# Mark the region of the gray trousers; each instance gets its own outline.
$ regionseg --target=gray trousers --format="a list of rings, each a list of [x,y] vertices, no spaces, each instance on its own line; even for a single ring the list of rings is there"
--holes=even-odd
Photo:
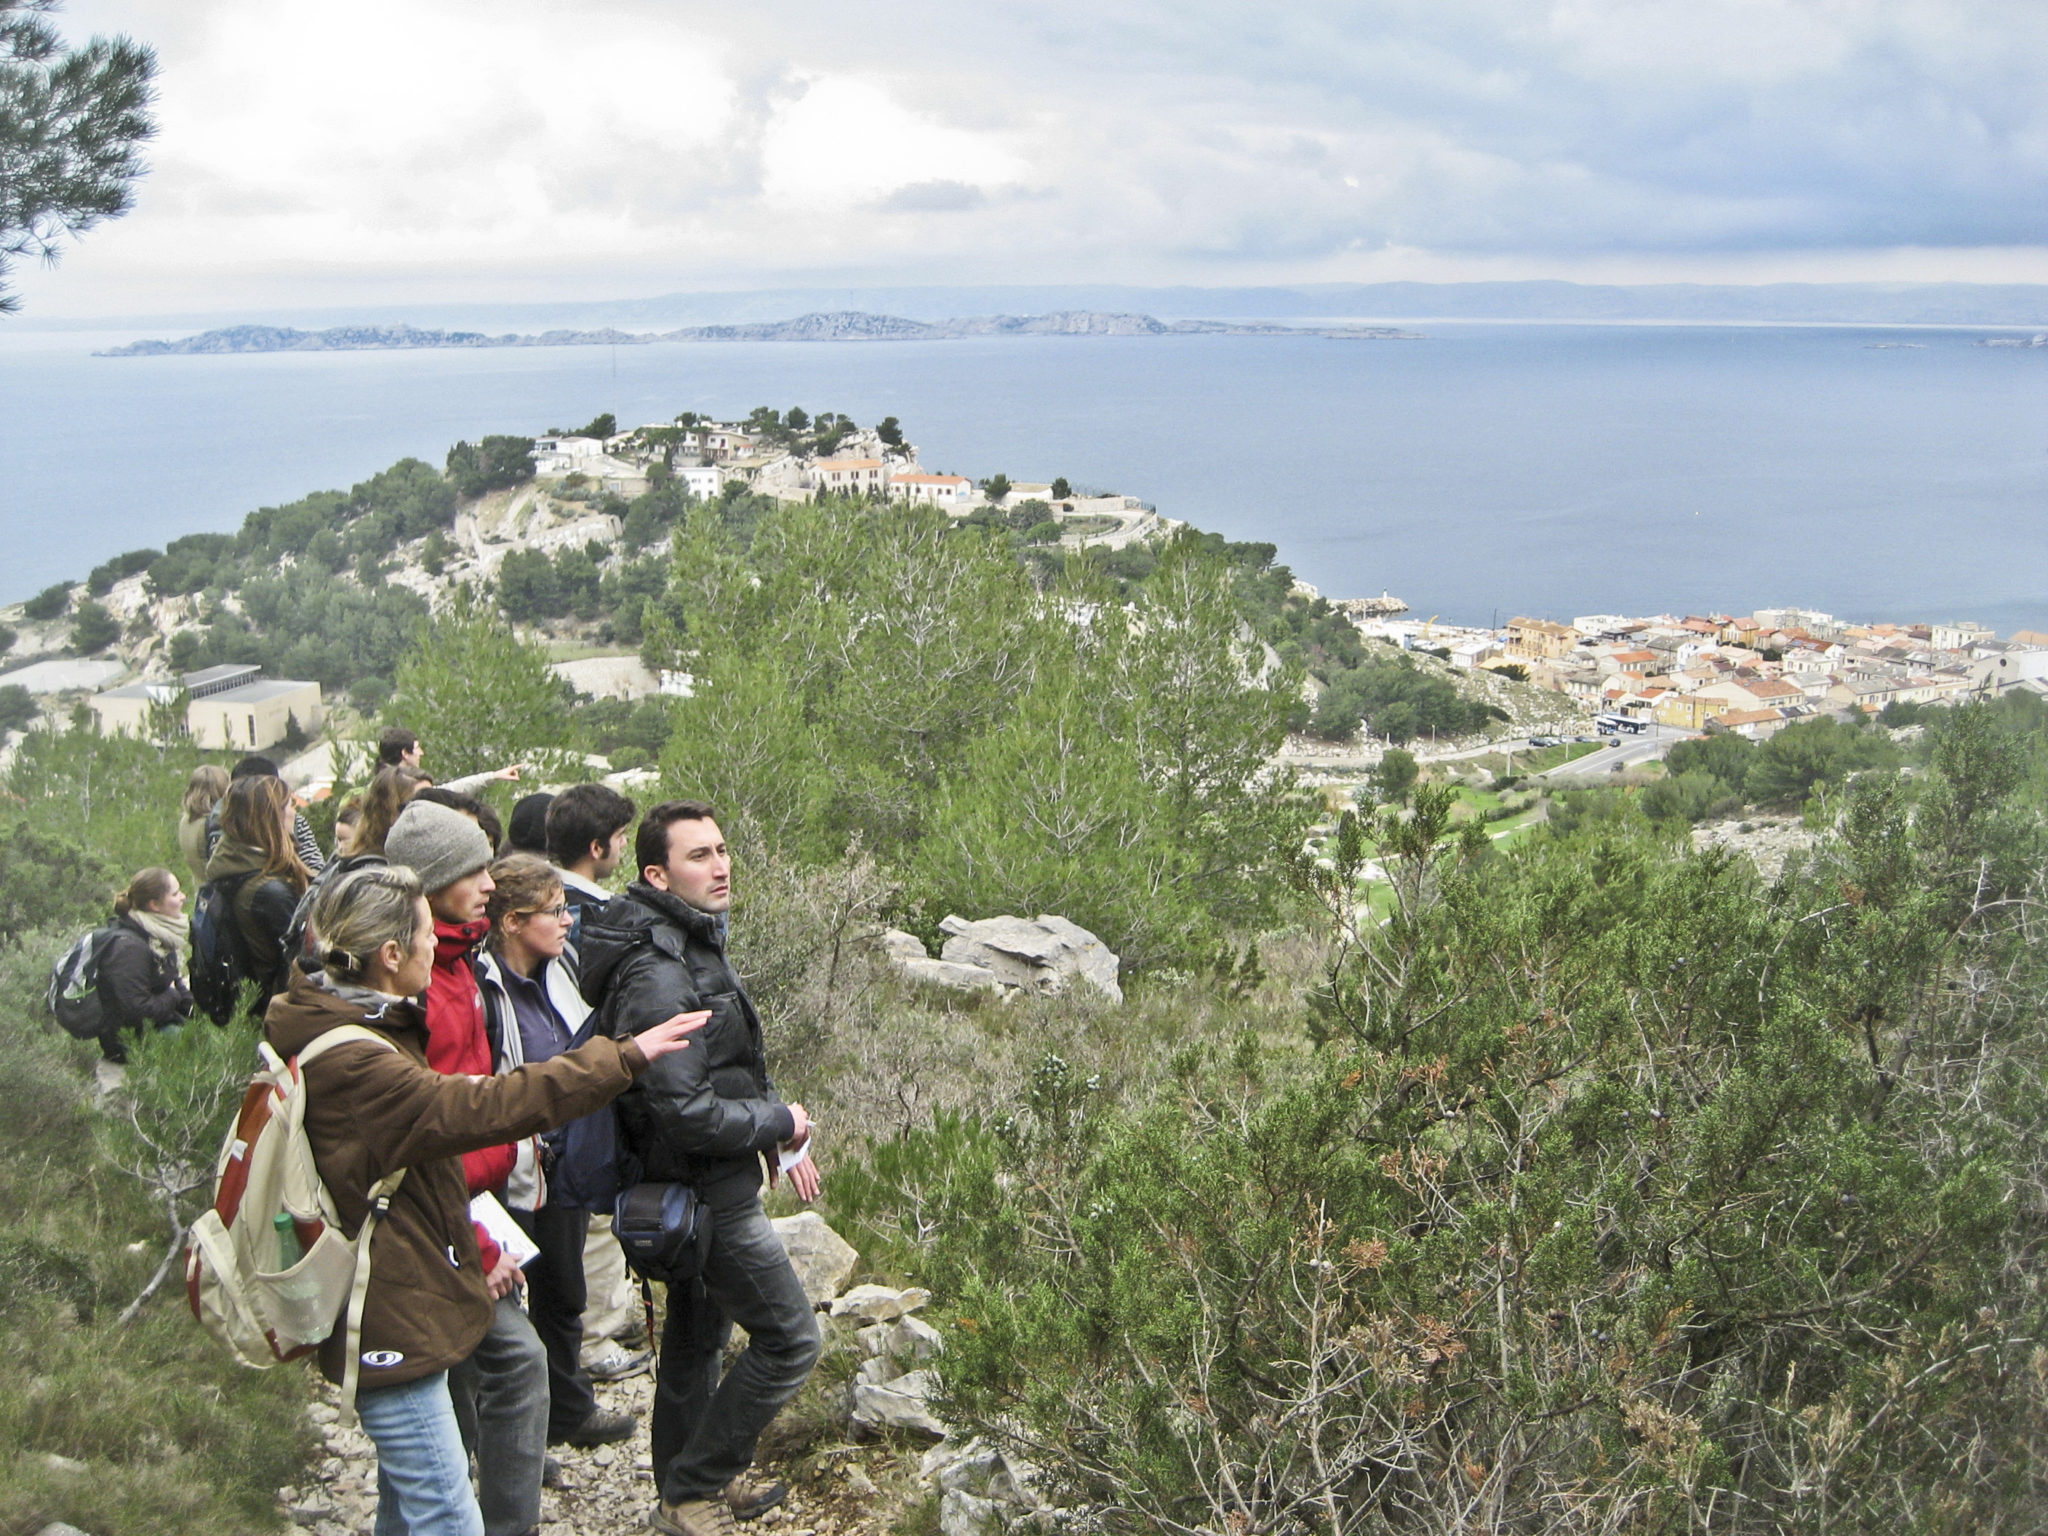
[[[550,1403],[547,1354],[541,1340],[513,1294],[497,1301],[492,1327],[469,1358],[449,1371],[449,1389],[463,1444],[474,1457],[485,1536],[526,1536],[538,1527]]]
[[[711,1498],[751,1465],[759,1434],[800,1389],[818,1358],[821,1342],[814,1311],[754,1190],[740,1198],[711,1204],[715,1229],[703,1276],[694,1284],[669,1286],[651,1430],[653,1463],[665,1503]],[[722,1359],[735,1322],[747,1330],[749,1346],[721,1377]]]

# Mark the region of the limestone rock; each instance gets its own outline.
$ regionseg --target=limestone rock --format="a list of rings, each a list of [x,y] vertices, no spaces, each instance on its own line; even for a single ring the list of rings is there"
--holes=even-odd
[[[882,931],[877,942],[883,954],[892,961],[901,962],[929,960],[929,954],[922,940],[907,931],[891,928]]]
[[[832,1229],[817,1212],[806,1211],[770,1222],[781,1240],[809,1300],[815,1308],[836,1298],[858,1260],[858,1252]]]
[[[1002,1530],[1002,1511],[995,1502],[958,1489],[946,1491],[941,1500],[939,1520],[941,1536],[995,1536]]]
[[[876,1322],[859,1330],[857,1336],[868,1356],[898,1361],[918,1361],[943,1352],[944,1342],[938,1331],[914,1316],[905,1316],[892,1322]]]
[[[891,1322],[928,1304],[932,1298],[929,1291],[916,1287],[901,1290],[874,1284],[863,1284],[850,1289],[831,1303],[830,1315],[834,1317],[860,1317],[875,1321]]]
[[[936,1329],[915,1316],[905,1315],[890,1325],[880,1343],[880,1352],[888,1358],[900,1361],[921,1361],[943,1352],[945,1341]]]
[[[950,914],[939,926],[948,936],[941,953],[942,960],[987,969],[1003,986],[1046,993],[1062,992],[1077,981],[1085,982],[1115,1002],[1123,1001],[1118,978],[1118,958],[1097,936],[1062,917],[1042,914],[1034,920],[1008,915],[973,921]]]
[[[985,1495],[995,1477],[1006,1469],[1001,1452],[978,1436],[963,1445],[942,1444],[927,1451],[920,1464],[920,1479],[934,1484],[943,1492],[959,1490],[978,1495]]]
[[[45,1524],[34,1536],[87,1536],[87,1534],[71,1524],[62,1521]]]
[[[931,1411],[927,1398],[937,1383],[931,1372],[920,1369],[882,1384],[856,1383],[853,1389],[852,1421],[869,1429],[890,1428],[926,1434],[942,1440],[947,1434],[947,1428]]]
[[[83,1461],[52,1452],[45,1455],[45,1463],[51,1470],[68,1473],[75,1473],[87,1470],[87,1464]]]

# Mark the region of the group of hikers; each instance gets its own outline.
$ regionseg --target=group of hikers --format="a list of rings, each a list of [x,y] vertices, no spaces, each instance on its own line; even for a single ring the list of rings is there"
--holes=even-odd
[[[305,1066],[307,1139],[346,1233],[361,1228],[380,1180],[407,1171],[378,1217],[359,1339],[338,1328],[318,1353],[323,1374],[340,1384],[356,1354],[356,1412],[378,1452],[378,1536],[520,1536],[537,1531],[551,1444],[592,1447],[632,1436],[637,1419],[599,1405],[582,1346],[594,1277],[614,1286],[624,1264],[609,1231],[550,1182],[567,1127],[617,1101],[618,1152],[644,1177],[692,1188],[711,1228],[695,1280],[669,1284],[655,1372],[651,1454],[660,1492],[650,1523],[666,1536],[722,1536],[784,1499],[786,1486],[751,1475],[758,1437],[809,1376],[821,1343],[812,1307],[762,1207],[762,1184],[784,1177],[805,1201],[820,1193],[807,1111],[779,1096],[768,1070],[759,1015],[725,952],[732,861],[711,805],[671,799],[646,811],[604,784],[520,799],[507,830],[472,791],[517,769],[435,785],[412,732],[387,730],[370,786],[337,811],[334,851],[324,855],[274,763],[260,757],[194,771],[177,837],[207,906],[224,917],[271,1047],[288,1059],[341,1024],[375,1032],[312,1055]],[[118,1063],[138,1030],[178,1026],[195,1015],[186,891],[169,868],[149,868],[129,882],[98,969],[103,1055]],[[527,1239],[518,1264],[471,1210],[480,1193],[496,1196]],[[649,1352],[616,1347],[606,1377],[648,1368]],[[746,1330],[746,1349],[724,1367],[733,1325]],[[630,849],[632,879],[610,889]]]

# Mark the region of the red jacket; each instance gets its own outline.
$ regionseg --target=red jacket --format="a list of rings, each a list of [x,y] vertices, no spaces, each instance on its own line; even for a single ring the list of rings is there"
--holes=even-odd
[[[493,1059],[485,1024],[483,999],[468,958],[490,929],[487,919],[461,925],[435,920],[436,954],[426,995],[427,1065],[445,1075],[492,1076]],[[469,1192],[501,1191],[514,1167],[517,1147],[505,1144],[463,1154],[462,1162]],[[478,1226],[478,1239],[486,1274],[497,1266],[501,1254],[496,1243]]]

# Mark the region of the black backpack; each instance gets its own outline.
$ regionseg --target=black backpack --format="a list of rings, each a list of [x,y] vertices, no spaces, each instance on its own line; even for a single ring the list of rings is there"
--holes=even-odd
[[[249,875],[244,873],[206,882],[199,888],[191,910],[193,949],[190,971],[190,985],[195,1006],[220,1026],[230,1023],[238,1004],[243,981],[253,973],[235,905]]]
[[[71,946],[53,967],[45,1000],[51,1013],[68,1033],[79,1039],[96,1039],[102,1032],[104,1017],[97,985],[100,961],[117,928],[112,924],[87,932]]]

